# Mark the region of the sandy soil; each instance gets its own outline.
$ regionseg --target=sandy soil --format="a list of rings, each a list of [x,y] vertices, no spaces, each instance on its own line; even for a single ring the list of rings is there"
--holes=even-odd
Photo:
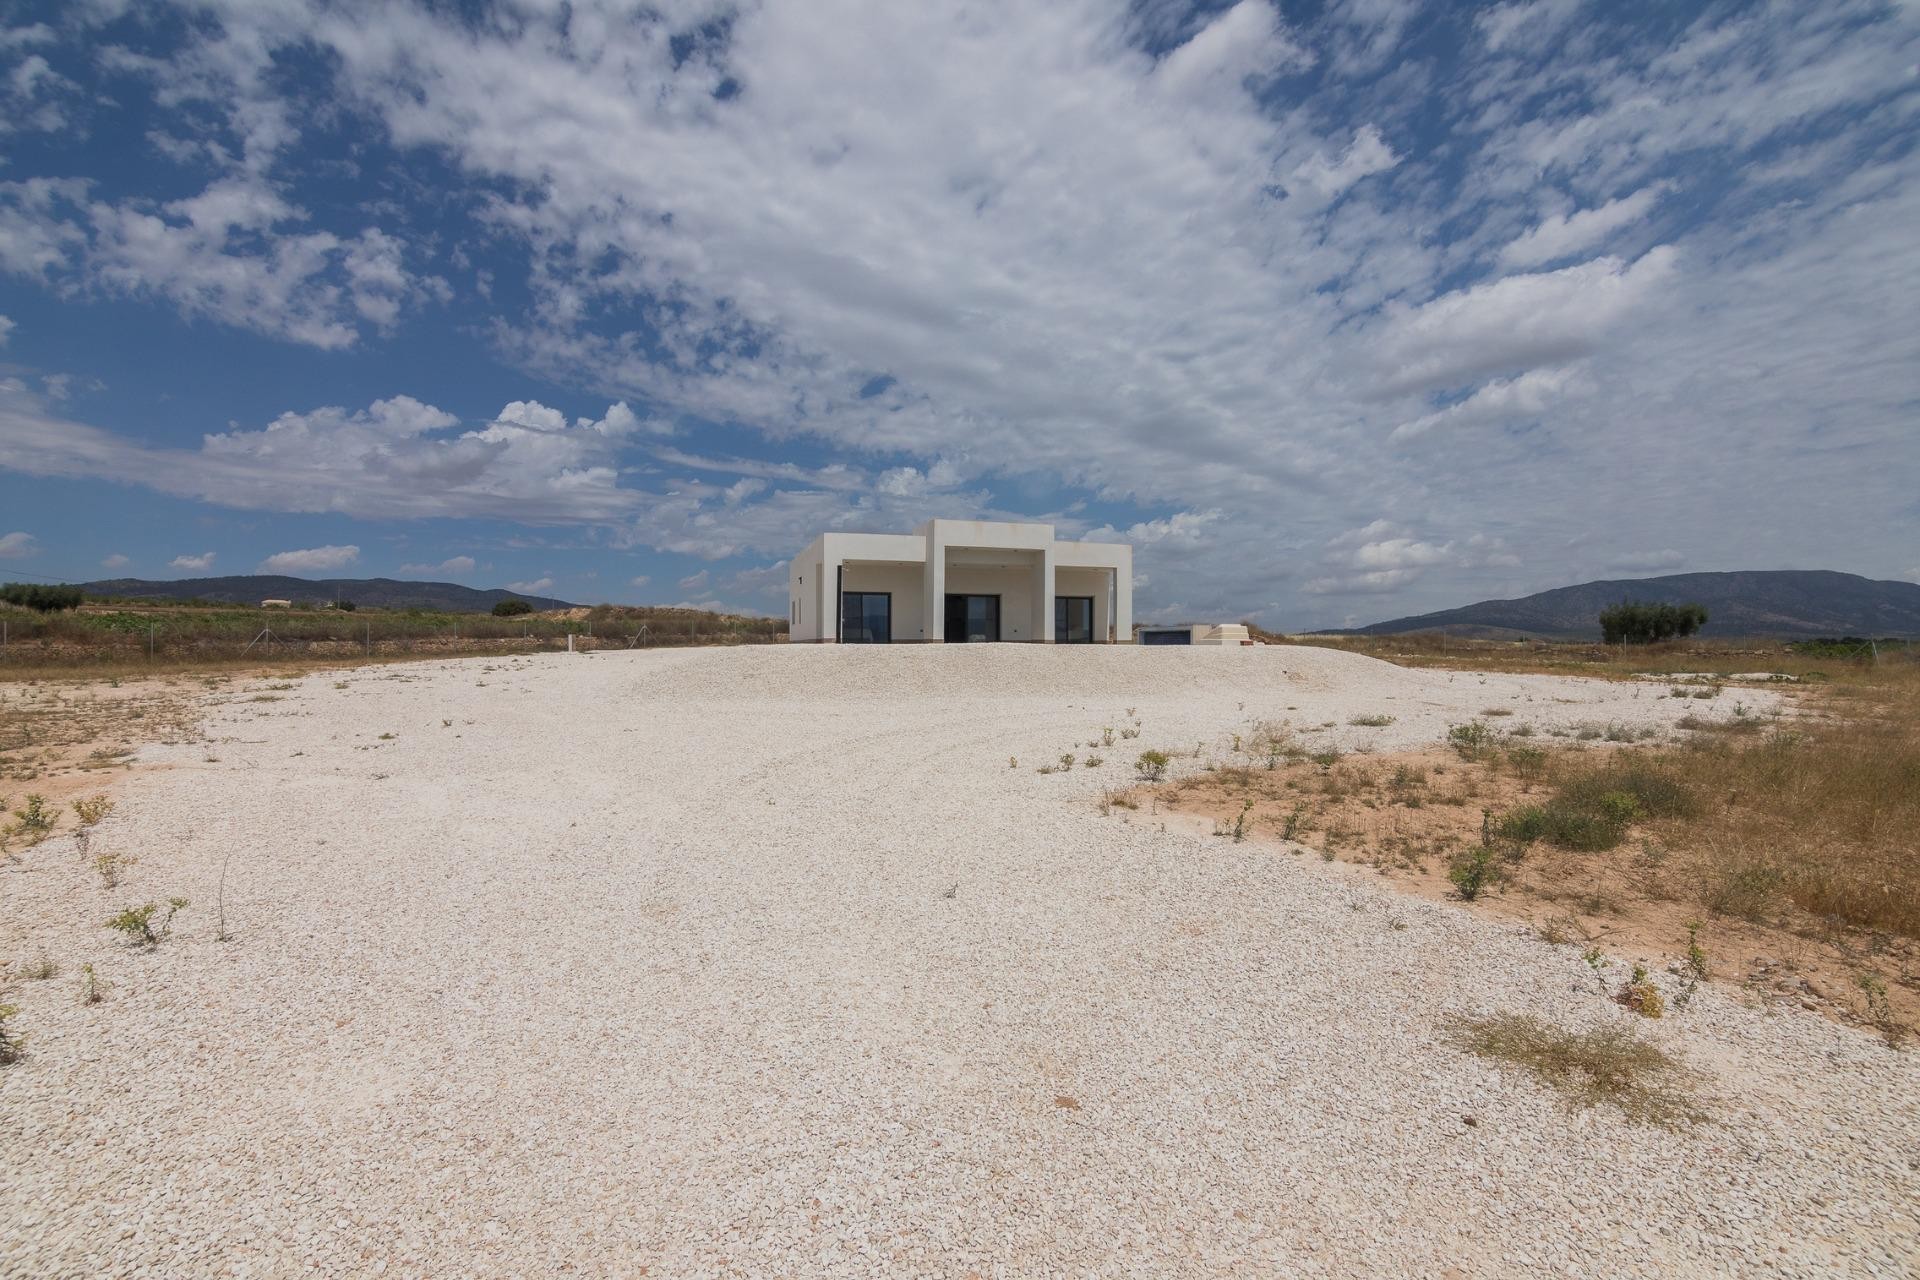
[[[0,876],[0,955],[48,954],[58,976],[7,982],[28,1056],[0,1072],[0,1273],[11,1275],[1332,1276],[1900,1275],[1920,1249],[1920,1060],[1820,1018],[1768,1014],[1706,990],[1680,1015],[1640,1028],[1701,1071],[1712,1121],[1682,1132],[1632,1125],[1608,1110],[1570,1111],[1530,1077],[1460,1053],[1439,1031],[1447,1014],[1512,1009],[1577,1027],[1633,1018],[1602,995],[1577,949],[1266,850],[1096,814],[1140,747],[1188,747],[1243,719],[1334,721],[1329,737],[1414,749],[1498,698],[1548,724],[1667,724],[1689,710],[1656,688],[1412,671],[1322,649],[1193,650],[807,647],[548,656],[325,673],[258,703],[238,689],[207,709],[204,741],[144,747],[140,760],[170,769],[126,777],[93,845],[140,853],[122,888],[107,892],[57,837]],[[172,894],[193,900],[159,949],[130,950],[99,925],[116,908]],[[1085,740],[1138,718],[1142,733],[1085,767]],[[89,962],[109,984],[105,1003],[81,1006],[72,979]],[[216,940],[215,887],[225,864],[227,942]],[[1396,722],[1366,731],[1345,721],[1385,708]],[[1067,750],[1081,757],[1061,774],[1034,770]]]

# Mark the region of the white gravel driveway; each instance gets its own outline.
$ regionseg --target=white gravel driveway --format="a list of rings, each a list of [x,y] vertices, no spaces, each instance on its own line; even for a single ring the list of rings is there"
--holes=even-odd
[[[710,649],[384,667],[310,677],[269,703],[233,690],[208,714],[208,745],[148,748],[168,769],[129,779],[94,846],[139,856],[120,890],[106,891],[59,839],[0,877],[0,956],[51,955],[58,978],[8,984],[30,1056],[0,1071],[0,1271],[9,1276],[1604,1276],[1907,1275],[1920,1251],[1920,1070],[1866,1035],[1810,1016],[1769,1016],[1713,991],[1647,1031],[1707,1072],[1715,1121],[1687,1133],[1628,1125],[1609,1111],[1569,1112],[1533,1081],[1448,1048],[1437,1024],[1453,1011],[1531,1010],[1572,1026],[1631,1016],[1599,996],[1580,956],[1305,859],[1097,815],[1093,801],[1145,746],[1190,749],[1262,717],[1338,725],[1327,740],[1411,745],[1496,704],[1517,710],[1504,724],[1654,723],[1731,709],[1635,686],[1413,671],[1326,650],[974,647]],[[120,948],[98,923],[119,906],[176,893],[193,899],[171,939],[150,954]],[[1095,768],[1042,777],[1034,767],[1125,721],[1130,706],[1145,728]],[[111,985],[106,1003],[81,1008],[71,984],[88,960]],[[215,940],[215,880],[229,854],[228,942]],[[1346,726],[1369,712],[1397,717],[1385,730]]]

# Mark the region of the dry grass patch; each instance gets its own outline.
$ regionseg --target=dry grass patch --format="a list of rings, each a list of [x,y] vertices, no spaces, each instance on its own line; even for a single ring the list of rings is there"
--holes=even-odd
[[[1293,840],[1366,867],[1425,897],[1472,898],[1476,909],[1533,922],[1555,918],[1557,932],[1601,941],[1655,965],[1686,964],[1690,922],[1705,920],[1701,943],[1716,957],[1715,980],[1746,985],[1771,1001],[1795,1004],[1879,1028],[1892,1040],[1920,1021],[1920,664],[1884,662],[1876,668],[1850,669],[1803,692],[1789,717],[1731,716],[1735,729],[1695,733],[1678,746],[1515,738],[1478,723],[1452,748],[1400,754],[1308,756],[1279,730],[1246,743],[1222,765],[1156,789],[1168,808],[1211,820],[1217,832]]]
[[[1661,1049],[1622,1026],[1605,1026],[1582,1032],[1567,1031],[1532,1015],[1508,1013],[1476,1018],[1458,1017],[1446,1024],[1446,1033],[1455,1045],[1483,1058],[1519,1066],[1577,1106],[1611,1105],[1636,1122],[1674,1127],[1705,1120],[1705,1110],[1694,1096],[1695,1076]]]

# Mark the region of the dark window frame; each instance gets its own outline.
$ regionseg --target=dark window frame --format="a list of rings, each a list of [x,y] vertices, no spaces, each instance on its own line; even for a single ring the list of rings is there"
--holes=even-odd
[[[1066,596],[1056,595],[1054,607],[1055,613],[1055,643],[1082,643],[1091,644],[1096,642],[1095,629],[1095,596]],[[1067,638],[1066,605],[1083,602],[1087,605],[1085,639],[1073,640]]]
[[[993,636],[986,643],[1002,642],[1005,638],[1004,601],[1002,593],[976,592],[946,592],[943,609],[942,628],[943,639],[949,643],[969,643],[964,633],[964,612],[963,617],[963,633],[957,641],[949,634],[952,603],[955,599],[962,600],[980,599],[993,601]]]
[[[893,616],[892,607],[893,592],[887,591],[850,591],[842,590],[839,615],[840,639],[841,643],[868,644],[885,644],[893,642],[892,629]],[[886,602],[886,635],[884,639],[873,639],[866,621],[865,600],[870,597],[883,598]],[[848,631],[851,620],[848,615],[848,603],[856,598],[861,601],[861,611],[856,629],[860,634],[859,638],[850,638]]]

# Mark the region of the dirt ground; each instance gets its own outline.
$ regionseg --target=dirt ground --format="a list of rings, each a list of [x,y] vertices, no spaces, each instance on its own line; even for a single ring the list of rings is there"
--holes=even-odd
[[[140,745],[190,740],[197,732],[201,696],[234,685],[233,676],[197,677],[177,674],[143,679],[42,679],[0,682],[0,802],[0,831],[17,823],[16,811],[37,794],[56,818],[46,837],[69,830],[77,820],[70,807],[73,800],[111,792],[117,780],[137,767],[133,758]],[[16,845],[31,836],[23,832],[12,839]]]
[[[1690,973],[1689,944],[1705,952],[1708,980],[1735,989],[1757,1005],[1800,1008],[1861,1026],[1875,1021],[1859,982],[1862,973],[1879,976],[1898,1025],[1920,1027],[1920,948],[1912,939],[1840,925],[1787,908],[1761,922],[1705,909],[1696,868],[1685,846],[1657,823],[1637,824],[1618,847],[1599,853],[1573,852],[1538,843],[1506,868],[1503,881],[1465,903],[1447,874],[1453,856],[1485,843],[1485,824],[1517,806],[1540,803],[1553,789],[1547,759],[1520,769],[1497,751],[1472,760],[1449,748],[1339,756],[1260,756],[1250,743],[1240,756],[1165,783],[1131,789],[1126,798],[1144,814],[1172,819],[1223,839],[1259,843],[1293,857],[1334,861],[1372,871],[1397,890],[1432,900],[1451,901],[1478,914],[1524,922],[1549,942],[1579,941],[1669,974]],[[1603,744],[1542,747],[1565,756],[1637,751],[1638,746]]]

